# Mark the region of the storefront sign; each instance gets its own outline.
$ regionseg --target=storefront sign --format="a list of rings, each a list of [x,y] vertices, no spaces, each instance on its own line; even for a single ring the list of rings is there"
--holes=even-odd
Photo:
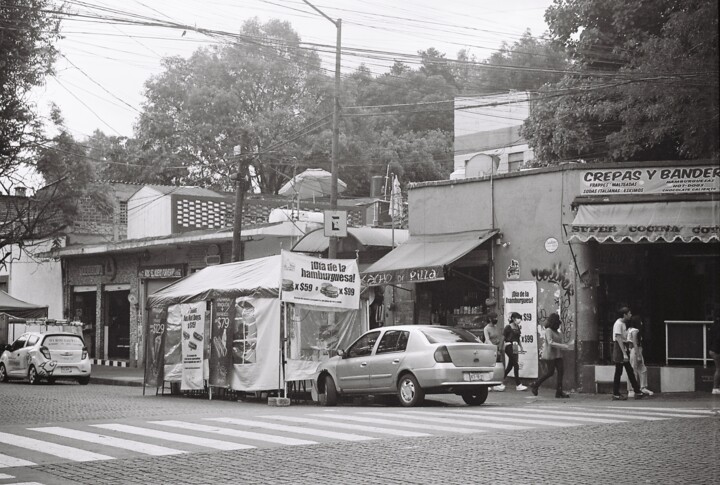
[[[282,250],[281,289],[281,300],[285,302],[337,308],[354,309],[359,309],[360,280],[357,261],[353,259],[348,260],[334,259],[322,259]]]
[[[538,378],[537,307],[537,286],[535,281],[505,281],[504,286],[504,321],[508,324],[511,313],[516,312],[522,316],[520,341],[522,346],[522,351],[518,357],[520,377],[531,378]]]
[[[81,276],[99,276],[104,274],[104,269],[103,265],[86,265],[79,267],[79,271]]]
[[[376,286],[380,285],[425,282],[444,280],[444,271],[443,266],[433,266],[431,267],[422,267],[407,269],[403,269],[378,272],[363,273],[362,278],[363,284],[370,286]]]
[[[720,192],[720,167],[704,166],[692,166],[688,167],[668,167],[589,170],[582,172],[580,194],[584,196],[607,195],[667,194],[713,192]]]
[[[138,276],[142,279],[146,278],[151,279],[181,278],[183,275],[183,268],[179,266],[172,266],[170,267],[150,267],[140,268]]]
[[[182,333],[181,351],[182,355],[182,367],[181,390],[192,390],[203,389],[203,356],[206,302],[198,302],[200,303],[180,304],[181,329]]]

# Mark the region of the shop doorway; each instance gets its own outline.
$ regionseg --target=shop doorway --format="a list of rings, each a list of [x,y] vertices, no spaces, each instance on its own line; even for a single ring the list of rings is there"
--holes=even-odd
[[[105,299],[107,303],[107,354],[109,359],[129,360],[130,354],[130,303],[128,299],[129,294],[129,290],[123,290],[121,291],[111,291],[105,292]]]
[[[96,351],[96,308],[97,302],[96,289],[81,292],[76,289],[73,295],[70,319],[74,321],[78,321],[82,322],[82,328],[83,338],[90,358],[97,358]]]

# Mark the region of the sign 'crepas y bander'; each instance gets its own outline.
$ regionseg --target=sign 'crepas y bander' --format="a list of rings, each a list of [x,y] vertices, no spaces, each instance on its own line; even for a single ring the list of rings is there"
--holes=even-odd
[[[343,309],[359,309],[360,279],[357,261],[353,259],[322,259],[288,251],[282,251],[281,285],[281,300],[285,302]]]

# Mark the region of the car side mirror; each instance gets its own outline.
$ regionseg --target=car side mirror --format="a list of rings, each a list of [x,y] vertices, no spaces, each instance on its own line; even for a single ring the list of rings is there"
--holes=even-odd
[[[344,358],[346,357],[346,352],[342,349],[338,349],[336,352],[339,357]]]

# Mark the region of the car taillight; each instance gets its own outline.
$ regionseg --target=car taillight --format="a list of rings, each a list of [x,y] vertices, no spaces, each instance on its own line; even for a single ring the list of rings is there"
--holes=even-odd
[[[86,347],[83,347],[82,352],[81,359],[84,360],[88,357],[88,352]]]
[[[434,359],[438,362],[451,363],[452,360],[446,346],[439,346],[434,353]]]
[[[48,348],[44,346],[41,346],[39,350],[46,359],[50,360],[51,358],[50,352]]]

